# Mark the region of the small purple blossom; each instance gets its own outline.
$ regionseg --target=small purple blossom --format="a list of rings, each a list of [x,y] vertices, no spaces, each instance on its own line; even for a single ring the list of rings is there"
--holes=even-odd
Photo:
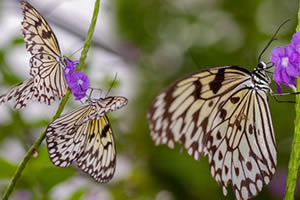
[[[295,58],[295,52],[293,52],[291,47],[289,45],[284,48],[285,47],[277,47],[272,50],[271,59],[271,61],[276,67],[274,71],[273,78],[276,84],[277,91],[281,94],[281,89],[280,84],[282,84],[289,88],[293,87],[291,86],[296,86],[296,81],[295,76],[296,78],[299,74],[299,73],[296,68],[297,68],[298,64],[298,59]]]
[[[71,76],[68,84],[72,92],[75,97],[75,100],[79,100],[86,96],[86,92],[89,87],[90,87],[90,83],[88,77],[82,72],[73,72]]]
[[[64,71],[64,73],[67,84],[69,84],[69,82],[73,73],[75,70],[76,66],[79,62],[78,60],[74,61],[71,60],[67,58],[65,58],[65,66],[66,64]]]
[[[291,41],[291,45],[298,54],[300,54],[300,32],[296,32],[293,36]]]
[[[291,43],[284,47],[277,47],[272,50],[271,59],[271,61],[276,68],[275,68],[273,76],[273,80],[275,81],[277,90],[280,95],[282,93],[280,85],[282,84],[283,85],[289,88],[297,87],[296,86],[296,79],[300,74],[300,32],[296,32],[293,36]]]
[[[285,168],[279,168],[274,175],[268,187],[266,188],[268,189],[270,194],[277,199],[283,199],[286,191],[286,181],[288,173],[288,170]],[[295,195],[298,196],[299,194],[300,188],[299,181],[296,182]],[[296,197],[295,199],[297,199]]]
[[[67,58],[65,58],[65,66],[64,73],[66,81],[74,96],[75,96],[75,100],[79,100],[86,96],[86,92],[90,85],[90,83],[88,77],[82,72],[75,72],[76,65],[80,62],[78,60],[74,61],[71,60]]]
[[[32,199],[33,196],[32,193],[26,190],[20,190],[16,192],[13,198],[13,199],[18,200],[27,200]]]

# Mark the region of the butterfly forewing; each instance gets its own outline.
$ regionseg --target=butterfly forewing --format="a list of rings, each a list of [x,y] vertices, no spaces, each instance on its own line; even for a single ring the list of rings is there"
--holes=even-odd
[[[22,9],[24,17],[22,23],[22,32],[24,36],[24,41],[25,39],[27,49],[32,55],[43,54],[47,55],[49,54],[55,56],[61,55],[59,46],[56,37],[48,23],[46,21],[35,8],[26,1],[22,1]]]
[[[78,108],[67,114],[60,117],[53,122],[49,125],[46,131],[46,140],[48,148],[49,155],[51,160],[56,166],[63,167],[68,167],[77,157],[81,155],[81,154],[84,149],[84,145],[88,136],[87,130],[88,131],[86,123],[89,115],[93,112],[93,108],[86,105]]]
[[[276,161],[276,149],[271,117],[268,105],[266,92],[257,90],[254,86],[250,72],[244,68],[231,66],[225,66],[201,71],[186,77],[162,91],[154,101],[148,113],[148,118],[150,126],[152,138],[156,144],[167,144],[172,148],[178,143],[182,144],[189,154],[197,160],[204,155],[208,155],[211,169],[211,173],[215,180],[223,185],[223,193],[227,194],[226,186],[231,183],[237,199],[247,199],[252,197],[262,190],[263,185],[268,184],[275,171]]]
[[[181,143],[195,159],[199,159],[200,156],[207,155],[205,140],[208,126],[212,122],[209,119],[210,113],[217,109],[225,95],[227,98],[229,94],[228,91],[232,90],[238,85],[251,78],[245,71],[235,70],[235,67],[222,67],[209,70],[204,70],[199,73],[192,74],[191,76],[186,77],[167,88],[166,90],[162,91],[154,101],[148,113],[148,117],[152,136],[156,144],[167,144],[171,147],[174,147],[176,141],[177,142]]]

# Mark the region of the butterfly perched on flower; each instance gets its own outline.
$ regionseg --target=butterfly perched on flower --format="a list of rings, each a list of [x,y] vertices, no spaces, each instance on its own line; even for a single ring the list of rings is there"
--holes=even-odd
[[[27,51],[31,54],[30,63],[30,79],[26,80],[10,90],[8,93],[0,96],[0,104],[8,101],[14,98],[16,99],[15,108],[24,108],[29,100],[38,101],[49,105],[54,101],[56,97],[60,99],[65,95],[67,88],[63,68],[65,64],[65,59],[61,54],[58,42],[55,35],[47,22],[34,7],[25,1],[21,1],[23,14],[24,17],[22,23],[22,31],[26,45]]]
[[[210,168],[212,177],[223,186],[223,194],[227,194],[227,185],[231,183],[236,199],[248,199],[255,196],[262,190],[263,186],[269,183],[273,174],[274,175],[277,162],[277,154],[274,134],[271,116],[269,108],[267,94],[272,91],[269,86],[271,80],[265,71],[268,67],[264,62],[260,62],[255,69],[251,72],[244,68],[237,66],[226,66],[206,69],[188,76],[176,82],[162,91],[155,99],[147,115],[151,131],[151,135],[156,145],[163,144],[167,144],[170,148],[174,148],[176,143],[180,143],[195,160],[207,155],[209,160]]]
[[[73,162],[77,162],[78,167],[91,176],[98,182],[103,183],[108,182],[114,175],[116,163],[116,155],[115,144],[112,130],[109,123],[106,113],[119,109],[127,104],[127,100],[125,97],[117,96],[110,96],[103,99],[93,99],[89,98],[87,103],[60,117],[51,123],[46,130],[46,141],[50,158],[53,164],[59,167],[68,167]]]

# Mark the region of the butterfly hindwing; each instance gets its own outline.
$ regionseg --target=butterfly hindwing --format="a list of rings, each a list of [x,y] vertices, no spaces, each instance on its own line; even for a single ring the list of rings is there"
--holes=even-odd
[[[233,189],[237,199],[247,199],[256,195],[270,180],[275,171],[276,161],[276,151],[273,127],[266,93],[260,90],[254,89],[251,74],[248,70],[240,67],[230,66],[224,66],[201,71],[188,76],[178,81],[160,93],[154,101],[147,115],[149,121],[151,132],[151,136],[156,144],[166,144],[173,149],[176,143],[182,144],[189,154],[197,160],[204,155],[208,155],[211,169],[211,173],[215,180],[223,185],[223,193],[227,194],[226,188],[229,183],[233,183]]]
[[[92,176],[97,182],[104,183],[109,181],[113,176],[115,171],[116,161],[116,155],[115,144],[112,130],[109,124],[108,117],[104,116],[98,120],[92,120],[86,123],[85,124],[88,133],[87,138],[85,145],[84,150],[81,155],[77,160],[78,166],[85,172]]]
[[[226,186],[232,182],[234,192],[237,199],[248,199],[257,195],[262,189],[262,187],[270,182],[272,176],[275,172],[277,155],[274,135],[270,113],[267,101],[267,96],[262,91],[249,90],[245,88],[235,93],[229,101],[223,103],[219,110],[214,117],[210,131],[207,144],[209,161],[211,168],[211,173],[215,180],[223,185],[223,193],[227,194]]]
[[[26,106],[27,102],[28,101],[36,98],[35,96],[37,92],[33,86],[33,79],[29,79],[19,84],[13,88],[7,93],[0,96],[0,104],[5,103],[14,98],[16,99],[16,102],[14,107],[18,109],[18,108],[22,108]]]

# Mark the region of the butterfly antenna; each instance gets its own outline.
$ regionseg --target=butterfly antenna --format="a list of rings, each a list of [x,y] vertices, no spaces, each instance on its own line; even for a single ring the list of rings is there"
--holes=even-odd
[[[86,97],[90,100],[93,98],[91,97],[94,90],[96,90],[100,92],[100,96],[99,94],[100,98],[97,100],[101,100],[102,99],[101,94],[102,94],[102,90],[98,88],[94,88],[90,87],[89,86],[90,92],[88,96],[86,94]]]
[[[261,58],[264,53],[268,48],[275,39],[276,41],[276,38],[275,38],[281,28],[289,21],[291,20],[289,19],[285,21],[277,28],[277,29],[273,35],[271,39],[264,48],[260,54],[258,58],[258,62],[262,61],[261,60]]]
[[[83,45],[82,47],[73,52],[69,57],[71,57],[82,49],[83,49]]]
[[[110,88],[109,89],[105,96],[106,97],[107,97],[113,86],[117,78],[117,71],[115,75],[115,76]]]

